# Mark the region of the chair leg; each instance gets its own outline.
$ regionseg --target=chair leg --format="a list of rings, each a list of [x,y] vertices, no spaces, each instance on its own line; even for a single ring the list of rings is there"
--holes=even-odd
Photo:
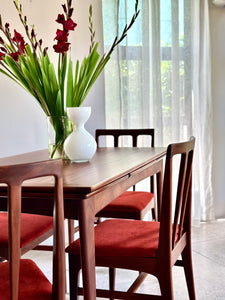
[[[169,300],[173,300],[173,290],[172,273],[172,268],[170,267],[171,268],[164,266],[166,267],[161,270],[161,273],[158,278],[161,291],[162,299]]]
[[[151,210],[152,216],[152,220],[158,221],[156,219],[156,217],[155,208],[152,208]]]
[[[74,220],[70,219],[68,219],[68,236],[69,244],[73,242],[74,240]]]
[[[191,246],[187,244],[187,245],[183,251],[182,256],[183,263],[186,280],[189,296],[189,297],[191,300],[195,300],[196,298],[195,293],[194,280],[192,262],[192,255]]]
[[[80,257],[76,255],[70,254],[69,255],[69,277],[70,295],[70,300],[77,300],[78,298],[78,286],[79,272],[81,268]]]
[[[109,268],[109,287],[110,291],[114,291],[115,289],[115,283],[116,269],[114,268]],[[109,299],[112,300],[114,299]]]

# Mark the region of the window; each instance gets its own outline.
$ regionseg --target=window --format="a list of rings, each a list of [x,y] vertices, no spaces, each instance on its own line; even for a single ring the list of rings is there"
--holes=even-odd
[[[154,8],[153,1],[140,1],[139,6],[141,12],[138,17],[134,25],[128,33],[127,39],[124,40],[113,55],[105,71],[106,85],[106,126],[111,127],[132,128],[136,126],[143,127],[156,124],[161,129],[162,128],[164,135],[160,140],[166,144],[171,140],[171,126],[181,122],[182,126],[182,132],[176,133],[178,138],[189,135],[187,119],[191,120],[191,116],[186,108],[191,105],[191,96],[184,94],[190,84],[190,70],[189,66],[191,52],[185,49],[184,33],[190,35],[190,19],[185,24],[184,15],[184,10],[189,9],[184,4],[184,0],[174,1],[178,3],[173,8],[170,0],[160,0],[158,9]],[[131,18],[134,10],[134,0],[120,0],[117,8],[117,1],[103,0],[103,28],[105,51],[109,48],[113,41],[114,37],[120,33]],[[158,102],[161,102],[162,112],[157,110]],[[174,109],[174,102],[176,102],[176,113]],[[177,107],[177,102],[179,98],[179,107]],[[160,21],[158,22],[156,13]],[[158,123],[155,119],[159,118]],[[156,87],[159,91],[155,91]]]

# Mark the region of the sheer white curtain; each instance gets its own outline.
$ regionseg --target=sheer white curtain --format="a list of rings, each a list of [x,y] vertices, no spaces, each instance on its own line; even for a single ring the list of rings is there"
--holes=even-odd
[[[140,128],[153,127],[156,131],[156,145],[167,145],[172,142],[186,140],[192,135],[196,136],[195,166],[193,183],[194,191],[193,219],[195,224],[202,220],[209,220],[214,218],[212,187],[211,177],[212,161],[212,131],[211,84],[208,0],[139,0],[140,14],[134,26],[128,34],[126,41],[118,47],[105,70],[106,128]],[[104,45],[106,51],[110,45],[115,35],[120,33],[125,23],[128,23],[134,10],[135,0],[102,0]]]

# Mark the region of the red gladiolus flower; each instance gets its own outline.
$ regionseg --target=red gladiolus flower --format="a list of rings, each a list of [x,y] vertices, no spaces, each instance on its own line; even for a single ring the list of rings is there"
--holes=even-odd
[[[23,53],[24,53],[26,44],[22,35],[15,30],[14,29],[14,34],[13,41],[18,43],[20,48]]]
[[[15,41],[19,43],[24,43],[24,39],[22,35],[15,30],[14,31],[14,36],[13,41]]]
[[[70,30],[74,30],[74,29],[77,25],[72,19],[68,19],[63,25],[64,29],[65,30],[69,31]]]
[[[25,49],[25,46],[28,44],[22,43],[19,45],[22,52],[24,53]]]
[[[71,0],[67,3],[69,11],[67,11],[67,8],[65,4],[63,5],[63,9],[65,14],[58,14],[58,16],[56,22],[57,22],[63,25],[63,30],[57,29],[55,40],[57,40],[57,44],[53,45],[55,52],[65,54],[69,49],[70,42],[69,44],[68,41],[69,31],[74,30],[74,29],[77,25],[71,18],[73,11],[74,10],[70,8],[71,4]]]
[[[20,52],[16,51],[18,52],[14,52],[9,55],[12,57],[14,61],[18,61],[19,60]]]
[[[60,42],[67,42],[68,38],[68,34],[69,36],[68,32],[64,31],[58,29],[56,33],[55,41],[56,40],[58,40]]]
[[[58,14],[58,16],[56,22],[61,23],[59,24],[64,24],[65,22],[65,18],[63,14]]]
[[[56,53],[61,53],[63,54],[69,50],[69,47],[70,43],[64,42],[58,42],[57,44],[53,46],[54,49]]]

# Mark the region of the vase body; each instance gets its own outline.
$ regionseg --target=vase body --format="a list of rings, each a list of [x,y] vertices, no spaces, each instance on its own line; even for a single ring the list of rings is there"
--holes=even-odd
[[[64,143],[64,147],[65,153],[72,162],[86,162],[90,160],[94,156],[97,147],[96,142],[92,135],[86,130],[84,126],[86,122],[89,118],[91,113],[91,107],[68,107],[67,110],[67,114],[73,125],[73,131],[66,139]]]
[[[72,132],[73,128],[72,123],[68,117],[66,116],[48,116],[47,118],[48,134],[48,139],[49,157],[52,159],[57,159],[61,158],[64,159],[68,159],[65,154],[63,146],[64,142],[68,135]]]

